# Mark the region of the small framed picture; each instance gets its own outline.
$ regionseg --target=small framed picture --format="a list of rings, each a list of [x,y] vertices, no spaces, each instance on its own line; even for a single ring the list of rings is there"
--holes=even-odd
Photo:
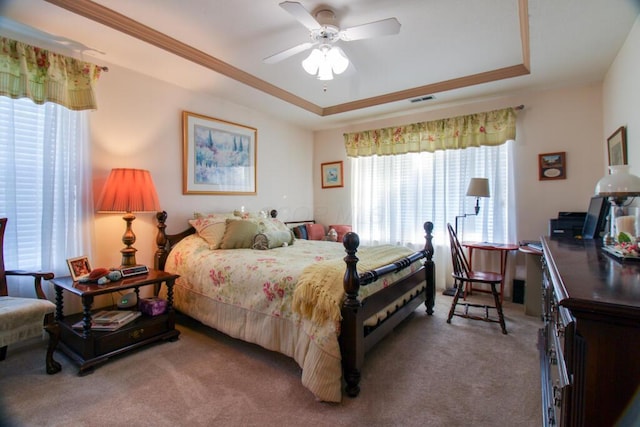
[[[549,153],[539,154],[539,180],[549,180],[566,179],[566,152],[557,152],[555,153]]]
[[[620,165],[626,165],[627,163],[626,131],[626,127],[622,126],[615,131],[607,140],[608,150],[609,166]]]
[[[87,256],[81,256],[79,257],[67,259],[67,263],[71,276],[74,281],[78,281],[82,277],[88,275],[92,269],[89,260]]]
[[[343,161],[338,161],[334,162],[321,163],[322,188],[332,188],[343,187]]]

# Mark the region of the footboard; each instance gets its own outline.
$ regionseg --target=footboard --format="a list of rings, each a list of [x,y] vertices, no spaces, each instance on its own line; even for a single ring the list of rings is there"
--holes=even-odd
[[[391,264],[358,275],[356,268],[358,260],[356,253],[360,242],[356,233],[347,233],[343,241],[347,254],[345,258],[346,268],[344,279],[344,288],[346,295],[342,308],[342,318],[340,340],[344,378],[347,384],[346,391],[349,396],[354,397],[358,395],[360,390],[359,383],[365,353],[415,310],[420,304],[424,303],[428,314],[432,316],[435,299],[435,266],[433,260],[432,232],[434,225],[427,221],[424,226],[426,240],[424,249]],[[361,302],[358,297],[358,292],[361,286],[365,286],[390,273],[396,272],[408,267],[414,262],[424,258],[424,265],[412,274],[385,288],[371,295]],[[372,326],[365,325],[366,319],[392,305],[384,320]]]

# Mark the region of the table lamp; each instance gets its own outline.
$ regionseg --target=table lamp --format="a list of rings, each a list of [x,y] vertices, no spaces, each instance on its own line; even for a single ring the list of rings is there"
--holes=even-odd
[[[600,196],[607,197],[611,203],[610,225],[611,237],[615,240],[617,237],[617,229],[616,218],[624,215],[623,207],[629,197],[635,197],[640,195],[640,177],[634,175],[629,172],[630,165],[615,165],[609,167],[610,173],[599,180],[595,188],[595,193]]]
[[[135,169],[115,168],[111,172],[104,186],[97,204],[97,212],[101,213],[114,212],[125,212],[123,219],[126,223],[126,230],[122,238],[125,248],[121,249],[122,257],[121,267],[131,267],[137,265],[135,256],[136,250],[132,245],[136,242],[136,237],[132,230],[132,222],[136,218],[133,212],[156,212],[161,210],[156,190],[151,176],[148,170]]]
[[[455,224],[455,228],[456,236],[458,233],[458,219],[463,218],[469,216],[477,216],[480,210],[479,199],[482,197],[490,197],[489,183],[487,178],[471,178],[467,189],[466,196],[471,197],[476,197],[476,203],[475,208],[473,214],[465,214],[456,216]]]

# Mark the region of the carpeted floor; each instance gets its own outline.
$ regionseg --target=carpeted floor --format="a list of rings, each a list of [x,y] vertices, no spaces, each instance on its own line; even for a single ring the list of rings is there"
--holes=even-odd
[[[367,355],[362,375],[361,392],[357,398],[344,397],[341,404],[320,403],[300,384],[300,369],[292,359],[228,337],[181,315],[177,324],[181,334],[179,341],[153,345],[107,362],[85,377],[79,377],[72,362],[58,351],[56,358],[63,366],[63,371],[53,376],[44,373],[45,342],[37,339],[9,347],[7,359],[0,363],[0,423],[4,426],[293,426],[303,425],[324,426],[537,426],[541,424],[540,379],[536,341],[540,320],[524,315],[523,305],[505,302],[505,312],[509,334],[503,336],[498,325],[454,317],[451,325],[445,323],[451,298],[437,294],[435,316],[427,316],[421,307]]]

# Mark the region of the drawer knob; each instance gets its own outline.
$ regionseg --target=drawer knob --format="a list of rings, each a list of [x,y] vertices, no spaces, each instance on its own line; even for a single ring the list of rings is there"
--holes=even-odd
[[[137,329],[131,332],[129,335],[131,339],[137,339],[141,337],[144,333],[144,328],[139,328],[141,329]]]

